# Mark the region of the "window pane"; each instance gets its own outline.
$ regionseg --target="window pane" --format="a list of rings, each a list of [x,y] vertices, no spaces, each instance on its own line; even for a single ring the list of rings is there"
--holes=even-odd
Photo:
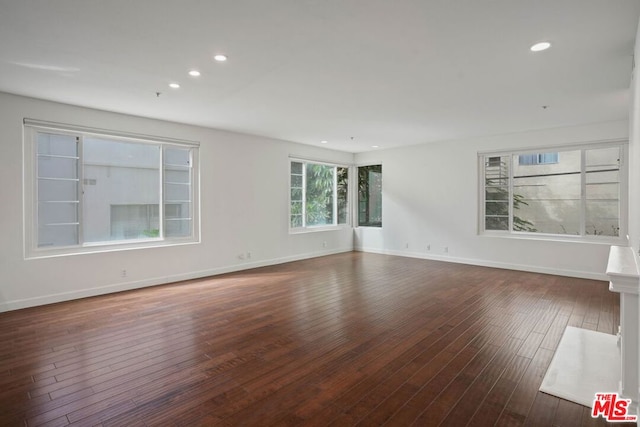
[[[506,217],[485,217],[485,230],[499,230],[504,231],[508,230],[509,224],[508,220],[508,216]]]
[[[184,168],[179,169],[175,167],[170,166],[166,166],[165,169],[165,177],[164,175],[165,182],[175,183],[182,184],[190,184],[190,169]]]
[[[338,209],[338,224],[344,224],[348,223],[348,168],[340,167],[336,168],[337,178],[337,193]]]
[[[38,161],[38,178],[45,178],[70,179],[77,179],[78,177],[77,159],[69,158],[60,158],[44,156],[39,156]]]
[[[164,216],[165,214],[165,219],[169,220],[174,219],[186,219],[191,218],[191,203],[179,203],[178,204],[172,203],[165,203],[165,209]]]
[[[40,179],[38,182],[38,197],[40,201],[78,201],[78,180],[62,180]]]
[[[164,196],[167,203],[183,202],[189,202],[191,195],[191,190],[188,184],[173,183],[169,182],[165,182],[165,186],[164,190],[165,192]]]
[[[509,229],[509,156],[492,156],[485,158],[484,166],[485,190],[485,204],[484,209],[485,221],[485,230],[492,230],[505,231]]]
[[[373,165],[371,166],[358,167],[358,226],[369,226],[382,227],[382,165]]]
[[[581,198],[581,154],[580,150],[561,152],[557,163],[547,164],[528,165],[523,167],[519,165],[514,166],[513,176],[514,181],[513,190],[514,230],[519,231],[559,234],[581,234],[580,220]]]
[[[585,151],[586,193],[585,232],[588,235],[619,236],[620,218],[620,161],[620,147],[611,147],[609,148],[590,149]]]
[[[299,162],[291,162],[291,173],[292,175],[296,174],[298,175],[302,175],[303,171],[303,163]]]
[[[147,238],[154,238],[159,237],[159,218],[158,205],[111,205],[111,239],[116,240]]]
[[[290,228],[302,227],[304,226],[303,221],[303,200],[304,196],[303,181],[303,164],[300,162],[291,162],[290,169],[291,167],[290,178]]]
[[[174,237],[187,237],[192,235],[192,154],[191,150],[187,148],[167,147],[164,151],[164,236],[169,238]]]
[[[38,247],[49,247],[72,246],[77,245],[79,240],[78,231],[78,224],[60,224],[48,226],[44,225],[38,227]]]
[[[70,246],[79,244],[78,238],[79,234],[78,211],[79,207],[78,194],[78,141],[77,136],[37,133],[37,164],[38,178],[36,182],[37,188],[37,207],[38,247]]]
[[[305,216],[307,226],[329,225],[333,223],[333,204],[334,172],[335,168],[332,166],[310,163],[306,165],[306,185],[305,189],[306,195],[305,205],[306,209]]]
[[[348,168],[316,163],[310,163],[291,161],[290,166],[290,212],[289,219],[291,228],[323,226],[333,226],[347,223],[349,215],[348,196]]]
[[[165,237],[186,237],[191,235],[191,228],[192,223],[191,219],[179,219],[171,220],[165,219]]]
[[[155,232],[159,227],[158,223],[160,198],[159,184],[160,176],[160,145],[125,142],[91,137],[84,139],[83,147],[84,167],[84,182],[96,185],[84,185],[83,226],[83,234],[85,242],[98,242],[155,237]]]
[[[164,152],[164,161],[165,167],[177,166],[184,168],[191,168],[191,150],[187,148],[177,148],[166,148]]]
[[[72,135],[63,135],[47,133],[38,133],[37,144],[37,154],[44,156],[48,155],[57,156],[63,156],[76,158],[78,157],[77,146],[77,137]]]

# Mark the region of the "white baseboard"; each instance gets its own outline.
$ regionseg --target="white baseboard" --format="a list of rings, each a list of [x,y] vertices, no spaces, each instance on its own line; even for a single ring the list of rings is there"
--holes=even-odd
[[[8,311],[60,302],[89,297],[137,289],[169,283],[212,276],[255,268],[279,264],[340,253],[355,251],[424,259],[512,270],[524,271],[547,274],[597,280],[608,281],[606,274],[602,274],[518,264],[503,263],[476,259],[462,258],[445,255],[435,255],[408,251],[386,250],[364,247],[344,248],[299,254],[285,257],[262,260],[198,271],[114,284],[98,287],[10,301],[0,302],[0,312]]]
[[[75,291],[66,292],[10,301],[0,302],[0,312],[3,312],[84,298],[118,292],[137,289],[164,284],[212,276],[290,262],[352,251],[352,247],[299,254],[285,257],[249,262],[199,271],[126,282]]]
[[[423,253],[407,251],[389,250],[382,250],[375,248],[361,247],[357,246],[353,248],[356,251],[389,255],[432,260],[494,268],[522,271],[587,279],[605,281],[610,281],[605,273],[595,273],[580,271],[550,268],[537,266],[497,262],[478,259],[462,258],[445,255],[435,255]]]

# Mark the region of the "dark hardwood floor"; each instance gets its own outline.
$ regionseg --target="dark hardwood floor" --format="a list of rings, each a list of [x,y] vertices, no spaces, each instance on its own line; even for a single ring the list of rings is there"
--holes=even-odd
[[[607,425],[602,419],[593,420],[587,408],[537,391],[566,325],[613,333],[619,322],[618,295],[611,293],[603,282],[354,252],[185,282],[0,314],[0,425],[31,426],[260,425],[519,426],[580,426]]]

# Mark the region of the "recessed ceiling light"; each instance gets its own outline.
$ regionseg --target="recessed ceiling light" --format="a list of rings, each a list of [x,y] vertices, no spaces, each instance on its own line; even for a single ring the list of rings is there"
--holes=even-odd
[[[180,86],[178,83],[171,83],[170,82],[169,87],[173,89],[177,89],[181,87]]]
[[[372,148],[379,148],[379,146],[377,145],[373,145]]]
[[[543,51],[551,47],[551,44],[548,42],[540,42],[531,46],[530,50],[534,52]]]
[[[223,62],[227,60],[229,58],[226,55],[222,54],[218,54],[214,56],[214,60],[218,61],[219,62]]]
[[[326,144],[329,142],[326,140],[322,140],[321,142],[322,144]]]
[[[201,75],[201,73],[197,70],[190,70],[188,73],[190,76],[197,77]]]

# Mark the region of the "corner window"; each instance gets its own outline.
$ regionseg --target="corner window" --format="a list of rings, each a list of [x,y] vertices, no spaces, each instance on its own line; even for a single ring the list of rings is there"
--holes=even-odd
[[[358,226],[382,227],[382,165],[358,166]]]
[[[623,161],[627,144],[619,143],[608,143],[561,150],[551,153],[500,153],[480,156],[483,188],[481,196],[481,231],[520,234],[568,236],[575,236],[587,238],[616,238],[626,233],[626,166]]]
[[[33,225],[28,231],[27,251],[31,256],[85,252],[83,248],[136,243],[165,244],[181,240],[195,240],[197,235],[195,169],[198,148],[196,143],[169,142],[100,133],[25,121],[25,167],[32,172],[24,176],[30,181],[24,188],[32,203],[27,203],[27,222]]]
[[[348,192],[348,167],[342,166],[296,160],[291,160],[290,165],[290,229],[297,229],[330,227],[348,224],[349,213]]]

